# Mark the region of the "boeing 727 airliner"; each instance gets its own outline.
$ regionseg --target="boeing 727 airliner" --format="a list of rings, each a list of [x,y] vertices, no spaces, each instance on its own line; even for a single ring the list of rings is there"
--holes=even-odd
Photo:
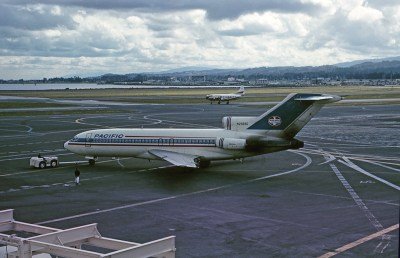
[[[177,166],[197,168],[209,166],[211,161],[218,160],[228,160],[237,159],[285,150],[302,148],[304,144],[294,137],[311,119],[321,108],[325,104],[341,100],[339,96],[324,94],[293,94],[288,95],[284,100],[260,116],[248,117],[226,117],[222,118],[223,128],[219,129],[134,129],[123,128],[91,130],[80,133],[64,144],[65,148],[77,154],[85,156],[89,159],[89,163],[93,165],[98,157],[132,157],[164,160]]]

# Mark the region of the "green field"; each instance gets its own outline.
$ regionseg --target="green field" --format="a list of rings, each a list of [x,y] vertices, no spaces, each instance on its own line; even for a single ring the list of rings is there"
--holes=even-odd
[[[232,88],[212,89],[208,88],[192,89],[185,88],[179,89],[175,88],[165,89],[96,89],[74,90],[57,90],[35,91],[4,91],[0,93],[2,95],[25,97],[38,97],[54,99],[92,99],[112,101],[142,103],[168,103],[183,104],[202,103],[207,102],[204,97],[208,94],[217,93],[228,93],[236,91],[237,87]],[[387,87],[357,86],[325,86],[313,87],[277,87],[247,88],[245,96],[236,102],[259,102],[280,101],[289,93],[295,92],[302,93],[323,93],[334,94],[343,96],[347,99],[391,99],[395,98],[400,100],[400,86]]]

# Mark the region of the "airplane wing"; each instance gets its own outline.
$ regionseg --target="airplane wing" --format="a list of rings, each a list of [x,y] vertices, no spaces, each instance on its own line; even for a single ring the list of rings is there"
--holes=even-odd
[[[196,164],[195,159],[199,157],[198,156],[169,151],[157,149],[147,151],[151,154],[162,159],[171,163],[174,165],[182,167],[188,167],[195,168],[199,167]]]

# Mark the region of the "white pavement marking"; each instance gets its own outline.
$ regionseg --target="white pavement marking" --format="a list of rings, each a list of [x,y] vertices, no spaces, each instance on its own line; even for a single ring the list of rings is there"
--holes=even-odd
[[[0,146],[1,147],[10,147],[23,146],[27,145],[42,144],[53,143],[66,142],[62,140],[63,141],[58,140],[56,141],[44,141],[36,142],[22,143],[18,144],[4,145]]]
[[[27,131],[16,130],[8,129],[2,129],[0,128],[1,131],[15,132],[26,133]]]
[[[328,152],[326,152],[321,149],[319,149],[324,156],[324,157],[327,156],[326,160],[325,161],[325,162],[320,163],[317,165],[321,165],[329,163],[335,160],[337,158]]]
[[[368,219],[377,231],[379,231],[383,229],[382,225],[378,220],[372,213],[354,190],[335,165],[331,163],[329,163],[329,165],[332,169],[342,184],[353,199],[358,206],[364,213],[364,214]],[[383,235],[382,238],[381,242],[377,245],[374,251],[375,252],[383,253],[384,251],[390,243],[391,237],[390,235]],[[324,158],[328,159],[328,156]],[[378,249],[381,248],[380,250]]]
[[[32,169],[31,171],[27,171],[14,173],[5,174],[1,175],[0,173],[0,177],[4,177],[17,175],[34,173],[41,172],[43,172],[51,170],[55,170],[65,168],[65,166],[60,166],[55,168],[37,169]],[[74,161],[70,162],[60,162],[60,165],[65,164],[75,164],[73,165],[77,164],[75,163],[82,164],[82,162],[87,163],[85,164],[89,165],[87,161]],[[110,159],[112,160],[106,160],[97,162],[97,164],[115,161],[116,160]],[[61,154],[64,155],[74,155],[74,153],[68,153],[66,154]],[[123,158],[119,160],[131,159],[129,158]],[[60,153],[59,157],[61,155]]]
[[[151,120],[156,122],[151,123],[149,124],[153,125],[162,123],[163,121],[159,119],[151,118],[147,117],[150,115],[147,115],[142,117],[146,120]],[[144,124],[141,124],[142,127]]]
[[[325,254],[318,257],[319,258],[328,258],[344,252],[355,247],[368,241],[376,238],[386,234],[392,231],[399,229],[399,224],[396,224],[389,227],[378,232],[372,234],[348,244],[336,249],[332,252],[329,252]]]
[[[20,156],[29,154],[33,155],[37,155],[37,153],[55,152],[64,152],[68,150],[62,149],[58,149],[48,150],[42,149],[44,150],[36,150],[28,151],[14,152],[10,152],[8,153],[12,155],[5,155],[0,156],[0,159],[9,158],[17,157]],[[14,153],[16,154],[11,154]]]
[[[96,124],[90,123],[82,122],[83,120],[93,118],[101,118],[106,116],[102,116],[100,117],[87,117],[79,118],[75,120],[75,123],[80,124],[95,126],[99,127],[108,128],[114,128],[109,126]]]
[[[125,167],[121,162],[119,158],[117,158],[117,162],[122,168],[126,168]]]
[[[10,161],[15,160],[28,159],[32,157],[30,156],[26,156],[22,157],[15,158],[5,159],[1,159],[0,161]],[[52,155],[61,156],[67,155],[71,155],[74,153],[62,153],[60,154],[56,153]]]
[[[321,196],[334,198],[343,199],[348,199],[348,200],[352,199],[351,197],[347,197],[335,195],[318,193],[306,192],[301,191],[297,191],[291,190],[293,191],[285,190],[287,191],[295,193],[297,193],[309,195]],[[400,204],[396,203],[393,203],[389,201],[391,200],[385,201],[380,201],[368,199],[364,200],[372,203],[389,205],[394,206],[400,206]]]
[[[301,170],[309,166],[312,162],[311,158],[304,154],[293,151],[293,152],[306,158],[306,163],[299,167],[292,170],[275,174],[252,179],[237,183],[232,184],[224,185],[217,187],[197,191],[184,194],[176,195],[147,201],[136,203],[124,205],[106,209],[93,211],[65,217],[36,223],[40,225],[45,224],[68,220],[82,217],[104,213],[118,210],[136,207],[144,205],[156,203],[169,200],[205,193],[215,191],[232,187],[242,185],[267,179],[296,172]]]
[[[336,151],[334,152],[329,152],[329,154],[337,158],[338,157],[342,157],[346,155],[348,158],[355,159],[359,159],[376,161],[376,162],[394,165],[400,166],[400,164],[395,163],[391,163],[381,160],[390,160],[388,161],[394,160],[398,161],[398,158],[394,157],[384,157],[367,155],[351,154],[343,154],[342,152]],[[304,148],[298,150],[297,151],[309,154],[322,155],[324,156],[327,152],[324,152],[319,150]]]
[[[381,164],[382,163],[375,162],[368,160],[364,159],[352,158],[352,159],[361,161],[365,162],[379,166],[392,170],[399,172],[400,172],[400,169],[395,168]]]
[[[340,160],[338,161],[341,163],[361,173],[377,180],[399,191],[400,191],[400,187],[383,179],[368,172],[356,165],[347,158],[347,157],[344,156],[342,157],[344,161]]]
[[[193,113],[197,113],[199,110],[204,112],[204,109],[195,109],[194,111],[190,112],[184,112],[186,113],[180,112],[164,113],[152,114],[144,116],[145,119],[159,120],[160,119],[152,118],[149,117],[153,116],[159,116],[176,115],[188,114]],[[183,122],[171,120],[163,120],[165,119],[159,121],[176,124],[181,124],[195,126],[200,126],[208,128],[216,128],[218,127],[209,126],[202,124],[193,123]]]

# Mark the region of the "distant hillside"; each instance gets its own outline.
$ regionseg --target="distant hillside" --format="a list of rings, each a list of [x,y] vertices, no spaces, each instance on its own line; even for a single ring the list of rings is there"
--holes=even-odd
[[[274,67],[260,67],[244,69],[220,69],[198,70],[181,70],[167,72],[146,74],[137,74],[135,73],[122,75],[112,74],[106,74],[99,77],[102,81],[114,82],[119,81],[145,81],[150,79],[163,80],[173,77],[179,78],[181,77],[206,76],[207,80],[224,80],[229,77],[233,77],[251,80],[263,78],[273,80],[292,79],[306,79],[321,78],[344,79],[400,79],[400,61],[394,60],[392,61],[378,61],[380,62],[371,61],[355,64],[348,67],[342,67],[334,65],[296,67],[292,66]]]
[[[334,64],[334,66],[341,67],[349,67],[360,64],[368,62],[377,63],[384,61],[400,61],[400,56],[395,56],[397,57],[391,57],[375,59],[356,60],[355,61],[345,62]]]

